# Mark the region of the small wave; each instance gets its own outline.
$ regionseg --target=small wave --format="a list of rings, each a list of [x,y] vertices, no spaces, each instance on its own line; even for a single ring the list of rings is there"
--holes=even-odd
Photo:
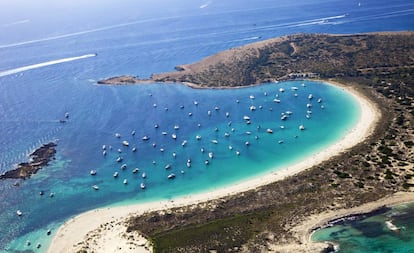
[[[237,42],[244,41],[257,40],[261,38],[260,36],[255,36],[251,37],[245,38],[234,40],[230,41],[232,42]]]
[[[26,66],[8,70],[0,72],[0,77],[6,76],[10,75],[29,70],[40,68],[47,66],[63,63],[78,60],[87,58],[94,57],[97,55],[95,54],[88,54],[80,56],[66,58],[55,60],[40,63]]]

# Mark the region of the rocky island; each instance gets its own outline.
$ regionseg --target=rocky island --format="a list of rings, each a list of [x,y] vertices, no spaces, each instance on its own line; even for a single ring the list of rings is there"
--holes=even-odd
[[[175,72],[154,74],[148,79],[143,80],[133,77],[120,77],[103,80],[101,84],[127,84],[157,82],[179,82],[199,88],[230,88],[291,79],[316,78],[338,83],[347,87],[351,87],[377,106],[381,117],[369,136],[353,148],[292,176],[242,193],[185,206],[171,204],[164,210],[153,210],[114,220],[114,216],[102,209],[108,219],[107,223],[101,224],[87,234],[82,241],[71,242],[71,246],[76,244],[77,252],[88,252],[99,247],[96,242],[114,236],[109,231],[116,229],[124,231],[118,241],[130,238],[129,245],[134,245],[134,235],[137,231],[150,241],[155,252],[318,252],[332,248],[309,242],[309,233],[330,220],[344,215],[364,213],[380,206],[414,200],[414,163],[414,32],[409,32],[344,35],[309,34],[292,35],[260,42],[216,54],[197,63],[179,66]],[[78,232],[79,223],[74,222],[72,235]],[[69,227],[62,227],[62,234],[69,233]],[[55,240],[64,240],[58,235]]]
[[[29,178],[34,174],[45,166],[47,166],[49,162],[53,159],[56,152],[55,147],[58,145],[50,141],[50,143],[45,144],[40,147],[30,154],[30,162],[25,162],[18,164],[17,168],[6,172],[4,174],[0,175],[0,179],[25,179]]]

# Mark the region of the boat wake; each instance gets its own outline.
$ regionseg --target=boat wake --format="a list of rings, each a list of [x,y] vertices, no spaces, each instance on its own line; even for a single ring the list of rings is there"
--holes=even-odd
[[[29,70],[40,68],[47,66],[63,63],[77,60],[84,59],[97,56],[95,55],[97,54],[88,54],[80,56],[66,58],[55,60],[50,61],[26,66],[8,70],[0,72],[0,77],[6,76],[18,73]]]
[[[201,9],[203,9],[207,7],[211,4],[211,1],[209,1],[199,7]]]
[[[0,27],[8,27],[12,26],[26,23],[30,22],[30,20],[29,19],[25,19],[25,20],[16,21],[11,23],[3,24],[0,25]]]

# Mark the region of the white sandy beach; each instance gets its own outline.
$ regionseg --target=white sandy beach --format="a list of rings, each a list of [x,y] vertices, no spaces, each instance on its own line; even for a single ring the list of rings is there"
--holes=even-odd
[[[273,173],[230,186],[206,193],[193,195],[177,198],[172,201],[162,201],[119,207],[115,207],[98,209],[83,213],[69,220],[63,224],[57,232],[48,250],[49,253],[70,252],[75,252],[78,248],[77,244],[83,241],[88,233],[90,233],[88,237],[93,237],[94,242],[92,243],[94,252],[150,252],[148,245],[143,245],[142,239],[138,239],[142,242],[132,245],[125,232],[125,227],[123,223],[128,217],[150,211],[158,210],[162,210],[175,207],[194,204],[222,197],[239,193],[265,185],[292,175],[318,164],[352,147],[366,139],[372,132],[380,117],[380,113],[376,106],[364,96],[353,89],[335,83],[335,85],[350,92],[359,103],[361,110],[360,118],[357,124],[339,141],[320,152],[311,156],[296,164],[281,170],[280,169]],[[101,227],[100,231],[93,231]]]

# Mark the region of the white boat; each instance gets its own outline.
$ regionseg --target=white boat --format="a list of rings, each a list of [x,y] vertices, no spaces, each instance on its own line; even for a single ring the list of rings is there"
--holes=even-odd
[[[286,127],[284,125],[280,125],[280,128],[283,129]]]
[[[196,139],[199,140],[201,139],[201,136],[200,135],[196,135]]]
[[[91,187],[95,190],[99,190],[99,189],[98,185],[94,185]]]
[[[119,133],[115,133],[115,137],[118,138],[122,137],[121,136]]]
[[[17,210],[16,213],[18,216],[22,216],[23,214],[21,210]]]
[[[233,148],[230,144],[228,148],[230,149],[228,150],[230,150],[234,149]]]
[[[122,140],[122,145],[127,146],[129,146],[129,142],[125,140],[123,142]]]
[[[174,173],[170,173],[172,174],[169,174],[167,178],[170,179],[174,179],[175,178],[175,174]]]
[[[135,148],[134,146],[132,149],[132,152],[136,152],[137,150],[136,146]]]
[[[213,159],[214,155],[213,152],[209,152],[208,155],[210,159]]]
[[[162,134],[163,135],[167,135],[167,132],[163,131]]]
[[[191,167],[191,163],[189,162],[188,161],[186,165],[189,169]]]
[[[139,168],[133,168],[135,169],[131,172],[135,174],[138,172],[139,172]]]
[[[65,115],[64,115],[67,120],[69,117],[69,113],[67,112],[66,111]]]
[[[247,140],[245,143],[246,146],[249,146],[250,144],[249,140],[248,142]]]
[[[176,152],[173,152],[172,155],[175,159],[177,155]]]
[[[218,144],[218,140],[214,140],[216,139],[210,141],[214,144]]]
[[[96,175],[97,171],[95,170],[91,170],[90,173],[90,175]]]
[[[311,108],[312,106],[312,104],[311,103],[307,103],[306,107],[307,105],[307,108]]]
[[[196,105],[198,105],[198,101],[195,100],[194,103],[194,105],[198,106]]]
[[[215,106],[214,109],[215,110],[217,111],[221,109],[217,106]]]
[[[316,101],[319,103],[323,102],[322,101],[322,98],[320,98]]]
[[[158,129],[156,128],[159,128],[159,126],[160,125],[156,124],[155,123],[154,128]]]
[[[102,145],[102,150],[106,150],[106,145]]]
[[[171,164],[167,164],[165,167],[166,170],[171,169]]]
[[[116,178],[118,177],[118,172],[114,172],[113,177]]]
[[[143,135],[142,140],[146,141],[150,139],[150,137],[148,136],[144,136]]]
[[[281,118],[281,120],[285,120],[289,117],[286,115],[282,115]]]
[[[210,115],[211,117],[211,111],[209,109],[207,113],[209,117]]]
[[[224,136],[227,137],[229,137],[231,135],[227,132],[225,132]]]
[[[291,111],[288,111],[284,112],[288,115],[290,115],[294,113]]]
[[[397,226],[392,223],[392,221],[388,220],[386,221],[385,222],[385,223],[388,229],[392,231],[397,232],[400,230]]]
[[[280,92],[284,92],[285,91],[284,88],[280,88],[279,90]]]
[[[191,117],[192,115],[191,111],[190,113],[189,111],[188,116]]]
[[[134,136],[136,132],[134,129],[131,133],[132,136]]]
[[[281,100],[275,98],[274,100],[273,98],[273,102],[278,103],[282,102],[281,101]]]
[[[300,84],[303,86],[301,87],[306,87],[305,83]]]
[[[245,115],[244,117],[243,115],[243,119],[247,121],[251,120],[250,119],[250,117]]]
[[[182,143],[182,146],[184,146],[188,143],[187,142],[185,139]]]
[[[124,179],[123,182],[123,184],[128,184],[128,183],[127,179]]]
[[[308,97],[309,100],[313,99],[313,95],[311,94],[309,94]]]
[[[283,140],[279,140],[278,143],[281,144],[285,142]]]
[[[226,112],[225,116],[226,114],[226,117],[229,117],[230,116],[229,112]]]
[[[239,156],[240,155],[240,151],[236,151],[236,155]]]
[[[145,172],[142,173],[142,178],[146,178],[147,176]]]
[[[145,189],[146,187],[144,183],[141,183],[140,186],[141,189]]]
[[[250,95],[249,97],[250,99],[254,99],[256,98],[252,95]]]
[[[208,165],[209,164],[209,160],[205,160],[205,165]]]
[[[255,111],[256,109],[256,107],[252,105],[252,107],[251,105],[249,109],[252,111]]]
[[[201,153],[204,153],[205,149],[204,151],[204,148],[202,148],[200,149]]]
[[[299,89],[298,88],[294,86],[290,88],[292,89],[291,90],[295,91]]]
[[[251,132],[249,131],[244,132],[247,134],[245,135],[251,135]]]
[[[264,96],[267,96],[267,92],[264,92]]]
[[[266,132],[271,134],[272,132],[273,134],[273,130],[269,128],[266,130]]]
[[[305,130],[305,126],[304,125],[300,125],[299,128],[301,130]]]
[[[177,139],[177,135],[175,134],[173,134],[171,135],[174,140],[176,140]]]
[[[175,130],[178,130],[179,128],[178,124],[177,126],[176,124],[174,127]]]
[[[105,156],[106,156],[107,153],[106,150],[103,150],[102,155]]]

